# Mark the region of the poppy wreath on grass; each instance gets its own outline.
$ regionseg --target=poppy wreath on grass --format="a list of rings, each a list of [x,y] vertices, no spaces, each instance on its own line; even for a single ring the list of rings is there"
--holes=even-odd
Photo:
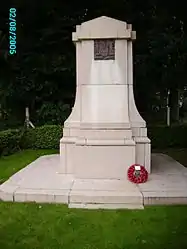
[[[148,177],[148,173],[144,166],[142,166],[138,164],[133,164],[135,165],[130,166],[127,173],[129,181],[130,181],[134,183],[143,183],[147,181]]]

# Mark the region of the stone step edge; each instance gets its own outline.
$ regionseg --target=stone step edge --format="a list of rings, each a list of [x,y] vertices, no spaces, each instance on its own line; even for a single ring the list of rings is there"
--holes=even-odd
[[[161,205],[187,205],[187,196],[183,195],[176,196],[176,192],[174,197],[171,191],[170,196],[159,196],[159,191],[157,195],[157,196],[144,196],[144,193],[142,193],[142,199],[143,201],[142,206]],[[41,203],[60,203],[72,205],[78,204],[80,205],[81,203],[76,202],[71,202],[69,198],[71,192],[69,192],[68,195],[64,196],[62,195],[58,197],[66,197],[65,199],[61,198],[59,200],[54,198],[54,195],[50,195],[44,194],[37,194],[37,200],[40,195],[43,197],[45,195],[48,197],[46,201],[42,200]],[[0,193],[0,201],[22,202],[23,202],[27,201],[23,199],[19,201],[16,201],[16,191],[5,191],[1,190]],[[102,204],[111,205],[139,205],[141,204],[125,203],[96,203],[96,204],[86,202],[88,203],[84,203],[81,205],[104,205]],[[33,194],[24,193],[26,194],[31,197],[32,195]],[[33,198],[31,198],[32,200],[28,201],[28,202],[32,201],[33,203]],[[52,201],[48,199],[50,199],[50,197],[52,197]],[[34,201],[36,202],[40,202],[39,200]],[[148,191],[147,194],[148,195]]]
[[[116,203],[117,204],[111,203],[101,203],[97,204],[96,202],[96,204],[90,203],[72,203],[74,202],[68,204],[69,209],[70,208],[83,209],[112,209],[110,210],[115,209],[115,210],[120,209],[134,209],[132,210],[139,209],[144,209],[144,206],[140,204],[132,204]]]

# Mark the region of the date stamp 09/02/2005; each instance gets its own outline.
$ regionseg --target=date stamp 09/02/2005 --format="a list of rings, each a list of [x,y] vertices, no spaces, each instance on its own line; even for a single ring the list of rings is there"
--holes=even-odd
[[[9,54],[11,55],[16,54],[16,9],[14,8],[10,8],[9,13]]]

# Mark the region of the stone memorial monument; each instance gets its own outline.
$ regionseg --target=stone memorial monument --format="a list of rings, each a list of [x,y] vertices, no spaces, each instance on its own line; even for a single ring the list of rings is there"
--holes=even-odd
[[[133,67],[132,42],[135,38],[135,34],[130,24],[106,17],[100,17],[76,26],[76,31],[73,35],[73,40],[76,46],[76,64],[77,80],[75,104],[71,114],[64,123],[63,136],[60,142],[60,155],[47,155],[39,158],[15,174],[0,186],[0,200],[20,202],[29,202],[65,203],[71,208],[85,208],[96,209],[101,208],[118,209],[125,208],[142,209],[145,205],[182,204],[187,203],[187,169],[165,154],[152,154],[152,173],[150,163],[150,141],[147,136],[146,124],[136,108],[133,91]],[[151,174],[147,182],[140,184],[135,184],[127,180],[127,171],[132,164],[141,164]]]
[[[132,42],[136,37],[135,31],[132,31],[132,25],[104,16],[85,22],[75,27],[76,31],[73,35],[73,41],[76,46],[76,66],[77,78],[75,103],[72,112],[64,124],[63,136],[60,142],[60,154],[61,166],[60,173],[73,175],[74,178],[101,179],[125,179],[127,170],[131,165],[136,163],[145,166],[146,170],[150,173],[150,160],[151,156],[150,145],[150,141],[147,136],[147,131],[146,124],[136,108],[133,91],[133,65]]]

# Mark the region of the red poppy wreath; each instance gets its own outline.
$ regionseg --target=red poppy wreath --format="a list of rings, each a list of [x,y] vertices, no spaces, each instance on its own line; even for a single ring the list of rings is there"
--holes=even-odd
[[[135,165],[130,166],[127,173],[129,181],[133,182],[134,183],[143,183],[147,181],[148,177],[148,173],[144,166],[142,166],[138,164],[133,164]]]

